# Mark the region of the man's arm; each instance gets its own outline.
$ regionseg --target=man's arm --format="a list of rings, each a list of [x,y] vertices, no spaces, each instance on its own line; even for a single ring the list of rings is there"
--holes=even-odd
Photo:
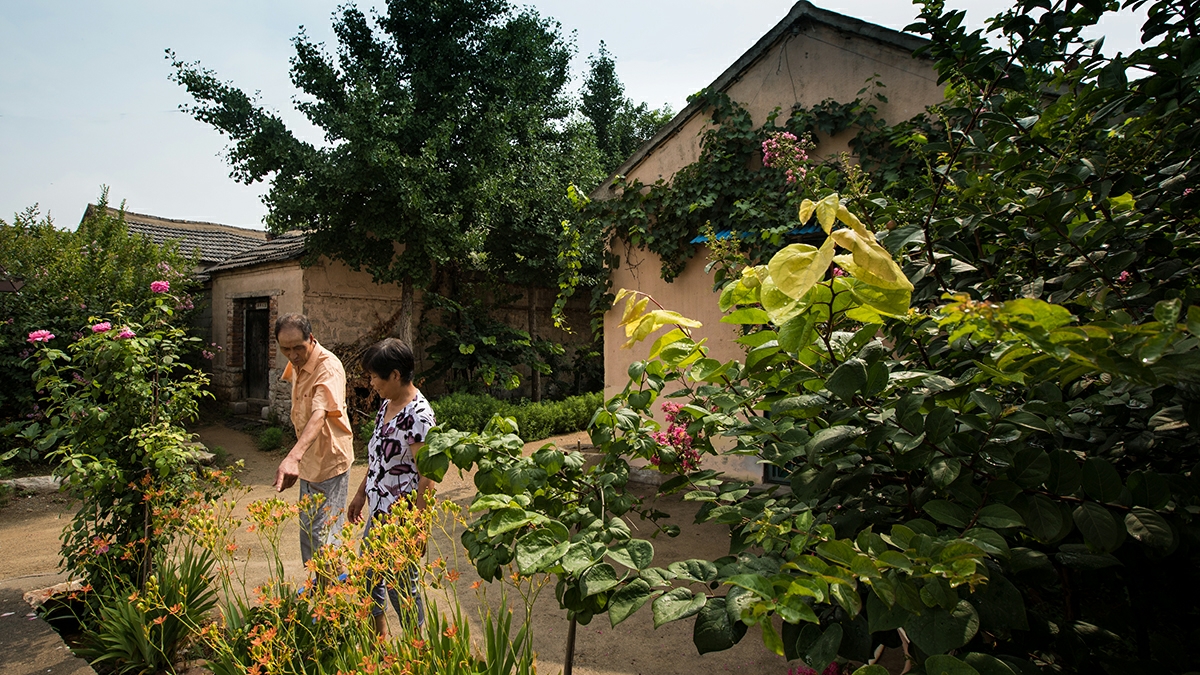
[[[299,463],[307,450],[317,438],[322,429],[326,412],[319,409],[313,411],[296,443],[278,467],[274,486],[278,492],[288,489],[294,485],[298,477],[299,469]]]

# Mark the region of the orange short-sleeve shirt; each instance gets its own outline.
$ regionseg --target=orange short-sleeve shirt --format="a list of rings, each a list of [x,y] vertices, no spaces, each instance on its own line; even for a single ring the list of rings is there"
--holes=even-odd
[[[303,456],[299,465],[299,477],[309,482],[320,482],[346,472],[353,462],[352,432],[349,426],[345,405],[346,378],[343,366],[338,357],[317,343],[305,364],[297,371],[289,361],[281,378],[292,383],[290,416],[298,436],[302,433],[307,421],[315,410],[325,410],[324,425],[316,439]]]

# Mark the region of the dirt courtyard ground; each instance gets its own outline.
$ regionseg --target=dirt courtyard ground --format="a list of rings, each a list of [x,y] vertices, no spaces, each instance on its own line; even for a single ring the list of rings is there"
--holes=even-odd
[[[692,619],[669,624],[655,630],[649,604],[614,629],[605,616],[578,627],[574,671],[579,675],[695,675],[699,673],[756,673],[784,675],[789,665],[764,649],[758,629],[752,629],[733,650],[698,656],[692,642]],[[27,590],[44,587],[64,580],[58,569],[59,533],[72,516],[71,505],[61,494],[14,498],[0,513],[0,589]],[[693,525],[696,504],[667,499],[656,506],[682,527],[684,533],[675,539],[660,537],[653,540],[656,553],[655,565],[664,567],[674,560],[720,557],[728,552],[728,536],[723,527]],[[237,476],[250,492],[238,502],[243,515],[246,503],[276,495],[271,485],[280,455],[258,451],[249,435],[223,426],[208,426],[198,430],[200,438],[208,447],[220,446],[228,453],[230,461],[243,460],[246,468]],[[539,673],[562,672],[567,628],[566,612],[558,607],[551,583],[541,594],[535,607],[532,623]],[[483,635],[478,618],[482,594],[469,588],[478,578],[462,551],[460,555],[458,594],[465,614],[471,617],[473,637]],[[475,493],[471,475],[461,475],[453,468],[439,487],[439,497],[466,506]],[[265,557],[257,551],[257,536],[242,531],[238,542],[253,551],[244,564],[249,588],[267,579],[268,567]],[[282,537],[286,573],[303,580],[299,557],[298,530],[293,521]],[[579,441],[588,442],[583,433],[549,439],[565,448],[574,448]],[[456,532],[436,543],[431,549],[461,549]],[[358,457],[352,470],[351,484],[356,487],[365,471],[365,457]],[[296,487],[284,495],[292,502],[298,497]],[[527,445],[529,453],[547,441]],[[636,537],[640,523],[629,523]],[[499,588],[492,588],[487,597],[496,597]],[[484,584],[481,591],[498,584]]]

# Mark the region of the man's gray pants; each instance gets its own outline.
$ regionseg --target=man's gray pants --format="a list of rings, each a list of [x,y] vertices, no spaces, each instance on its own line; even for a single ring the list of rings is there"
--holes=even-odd
[[[305,564],[311,559],[314,551],[322,546],[336,544],[338,535],[345,521],[345,513],[349,487],[349,470],[341,474],[320,482],[299,481],[301,501],[308,495],[324,495],[324,500],[320,505],[310,509],[300,509],[299,514],[301,558]]]

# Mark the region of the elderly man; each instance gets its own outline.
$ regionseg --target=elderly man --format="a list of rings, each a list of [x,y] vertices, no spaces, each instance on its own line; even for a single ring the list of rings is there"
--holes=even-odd
[[[289,361],[282,378],[292,383],[291,419],[299,438],[277,470],[274,486],[280,492],[289,488],[300,478],[300,498],[319,494],[325,496],[321,508],[300,511],[301,557],[306,564],[317,547],[334,543],[344,521],[349,482],[349,469],[353,461],[352,435],[345,406],[346,377],[343,366],[337,357],[316,342],[308,318],[297,313],[280,316],[275,325],[275,336],[280,350]]]

